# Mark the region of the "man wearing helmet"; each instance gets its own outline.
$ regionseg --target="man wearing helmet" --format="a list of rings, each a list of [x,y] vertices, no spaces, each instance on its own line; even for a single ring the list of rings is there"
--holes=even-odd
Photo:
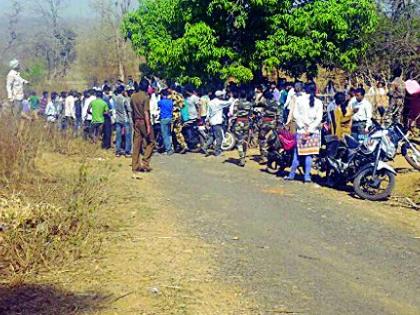
[[[20,75],[19,68],[20,70],[20,65],[18,60],[14,59],[9,64],[11,69],[7,76],[7,83],[6,87],[9,101],[12,103],[12,112],[15,114],[20,114],[22,107],[22,101],[24,97],[24,84],[30,83],[23,79]]]

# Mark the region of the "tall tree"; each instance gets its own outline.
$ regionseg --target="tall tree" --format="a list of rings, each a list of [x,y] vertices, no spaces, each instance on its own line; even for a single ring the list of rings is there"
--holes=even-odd
[[[353,70],[357,64],[358,57],[367,49],[363,39],[374,30],[376,21],[375,6],[372,0],[350,0],[310,1],[299,4],[289,0],[145,0],[140,2],[139,9],[127,16],[122,27],[139,55],[145,56],[151,69],[160,75],[183,81],[191,81],[199,84],[215,77],[223,79],[232,76],[243,82],[260,77],[262,67],[277,67],[285,69],[295,76],[308,71],[315,73],[318,65],[343,68]]]
[[[100,30],[102,31],[102,35],[108,43],[113,43],[108,47],[111,47],[116,57],[115,60],[118,65],[119,76],[121,80],[125,80],[126,74],[125,66],[127,63],[126,45],[121,32],[120,26],[124,17],[133,7],[134,0],[91,0],[91,5],[97,13],[100,20]]]
[[[11,2],[11,6],[12,10],[8,15],[7,13],[8,23],[8,37],[7,42],[4,48],[3,47],[2,55],[4,55],[5,54],[7,50],[12,49],[16,42],[18,38],[18,25],[22,16],[23,8],[23,6],[21,0],[12,0]]]
[[[369,48],[365,57],[358,70],[364,75],[371,78],[380,76],[384,79],[389,76],[389,71],[396,67],[401,67],[407,77],[419,78],[420,72],[420,2],[413,0],[387,0],[378,2],[379,22],[376,32],[369,37]]]
[[[62,12],[65,8],[67,3],[66,0],[35,0],[32,9],[42,17],[40,21],[40,27],[42,30],[35,38],[36,53],[44,58],[47,64],[48,72],[48,78],[52,79],[65,76],[67,73],[71,64],[75,59],[75,43],[76,35],[74,31],[64,25],[61,15]]]

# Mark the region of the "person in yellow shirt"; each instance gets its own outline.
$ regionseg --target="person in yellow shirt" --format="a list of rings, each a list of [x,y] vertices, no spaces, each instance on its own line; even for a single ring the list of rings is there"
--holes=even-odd
[[[351,135],[352,121],[353,111],[346,98],[345,93],[339,92],[334,96],[336,106],[332,114],[332,121],[331,123],[332,135],[336,136],[339,140],[343,140],[346,135]]]

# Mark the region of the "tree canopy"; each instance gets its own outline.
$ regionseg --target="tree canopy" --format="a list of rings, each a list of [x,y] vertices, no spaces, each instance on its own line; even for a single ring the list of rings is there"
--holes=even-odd
[[[192,82],[198,85],[214,78],[225,79],[232,76],[241,82],[250,81],[259,76],[263,68],[280,68],[295,76],[308,72],[315,75],[318,65],[331,68],[338,67],[348,70],[354,70],[357,66],[359,57],[367,48],[366,39],[375,29],[377,19],[375,5],[372,0],[324,0],[307,1],[300,4],[290,0],[143,0],[136,11],[127,15],[122,26],[124,33],[131,41],[137,53],[145,57],[151,70],[158,75],[183,82]]]

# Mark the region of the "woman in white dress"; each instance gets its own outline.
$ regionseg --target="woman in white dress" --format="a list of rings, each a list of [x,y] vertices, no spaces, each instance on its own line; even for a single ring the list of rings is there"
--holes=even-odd
[[[311,83],[305,87],[307,93],[296,99],[296,107],[293,114],[297,129],[297,146],[295,152],[290,174],[285,180],[295,180],[296,172],[302,161],[305,167],[305,174],[304,179],[305,183],[311,183],[311,169],[313,156],[319,154],[321,143],[321,125],[323,113],[323,104],[321,100],[315,97],[316,89],[315,84]]]

